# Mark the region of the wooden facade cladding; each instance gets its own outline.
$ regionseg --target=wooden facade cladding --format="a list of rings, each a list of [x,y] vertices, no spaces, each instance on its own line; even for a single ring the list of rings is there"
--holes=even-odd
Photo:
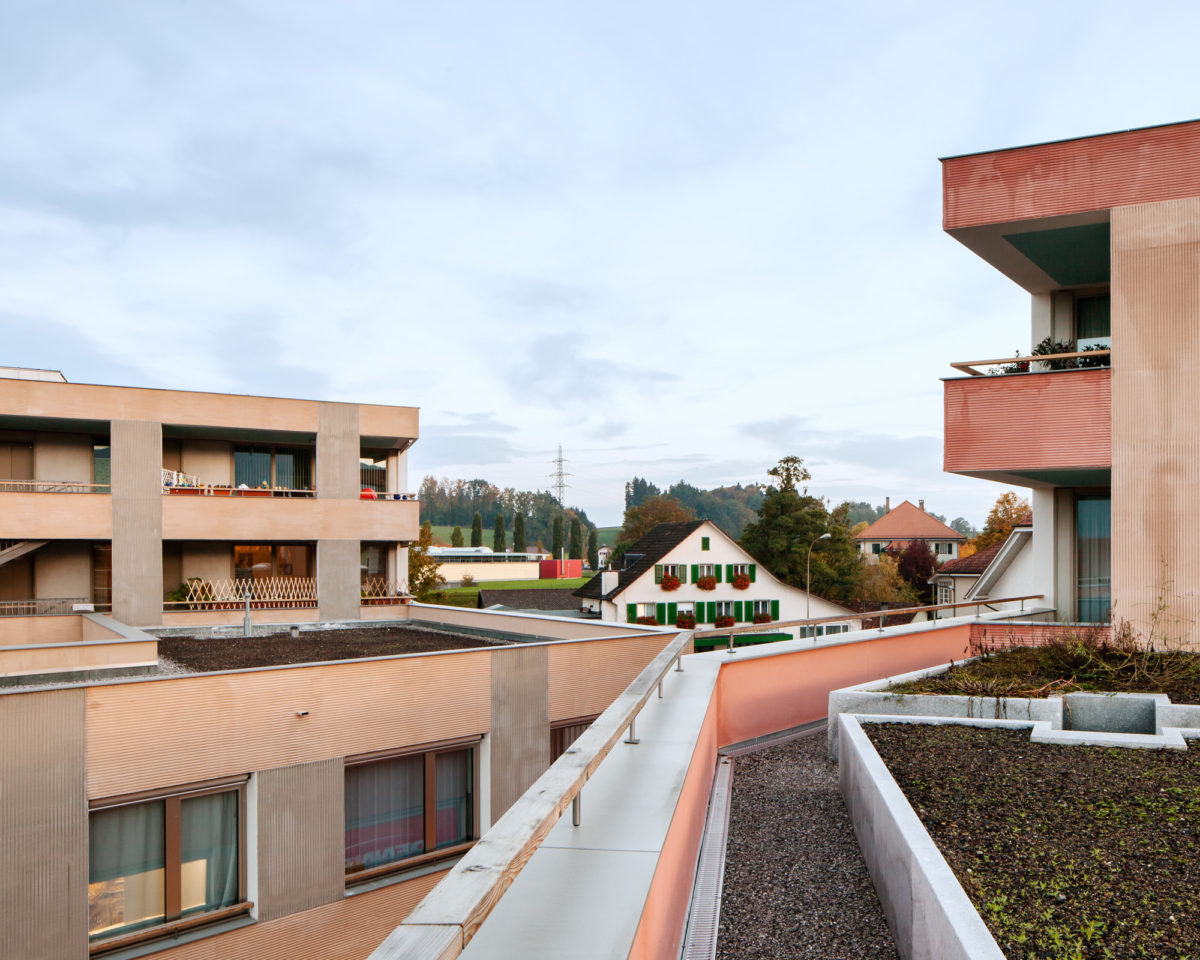
[[[1112,372],[1107,368],[944,380],[944,468],[947,472],[971,474],[1109,468],[1112,464]]]
[[[549,722],[602,713],[638,673],[656,657],[674,634],[660,634],[548,646]]]
[[[307,498],[283,498],[164,496],[160,493],[163,523],[163,538],[167,540],[213,540],[247,542],[309,541],[327,539],[382,540],[395,542],[416,541],[419,533],[419,503],[414,501]],[[357,559],[352,573],[358,577]]]
[[[1200,120],[1184,123],[943,159],[944,226],[945,230],[1051,217],[1200,195],[1200,166],[1195,159],[1200,153]]]

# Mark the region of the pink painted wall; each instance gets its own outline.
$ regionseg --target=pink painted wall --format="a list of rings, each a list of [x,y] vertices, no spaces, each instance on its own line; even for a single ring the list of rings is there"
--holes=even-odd
[[[556,560],[540,560],[540,579],[579,578],[583,576],[583,560],[568,560],[562,561]]]

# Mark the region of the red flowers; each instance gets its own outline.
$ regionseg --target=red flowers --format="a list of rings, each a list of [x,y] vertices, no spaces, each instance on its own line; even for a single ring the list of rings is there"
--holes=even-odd
[[[770,613],[764,612],[753,615],[753,623],[758,624],[763,624],[772,622],[772,617]]]
[[[731,616],[722,616],[715,619],[715,628],[726,628],[735,626],[735,619]]]
[[[696,585],[698,589],[706,591],[714,591],[716,588],[716,577],[708,576],[697,578]]]
[[[682,613],[677,616],[675,624],[677,629],[690,630],[694,629],[696,625],[694,614]]]
[[[658,622],[656,618],[651,616],[643,616],[637,618],[635,622],[641,625],[657,626]]]
[[[663,576],[661,583],[661,588],[665,591],[674,591],[680,588],[681,583],[678,577],[668,574]]]
[[[748,574],[738,573],[734,577],[731,583],[734,589],[741,590],[745,590],[749,588],[750,584],[750,579]]]

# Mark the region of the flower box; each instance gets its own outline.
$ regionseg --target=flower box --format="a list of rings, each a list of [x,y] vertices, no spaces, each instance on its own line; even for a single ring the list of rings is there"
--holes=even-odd
[[[695,629],[696,623],[694,614],[678,614],[676,620],[675,625],[677,629],[688,630]]]
[[[661,588],[665,591],[674,591],[679,589],[681,584],[680,579],[672,575],[664,575],[661,581]]]
[[[772,617],[770,613],[763,612],[753,615],[752,622],[756,624],[763,624],[772,622]]]
[[[741,590],[747,590],[750,585],[750,579],[748,574],[740,573],[735,575],[731,583],[734,589]]]
[[[716,588],[716,582],[715,577],[701,577],[697,579],[696,584],[697,588],[704,591],[714,591]]]
[[[658,620],[654,617],[644,616],[642,617],[638,617],[635,622],[641,625],[658,626]]]
[[[723,616],[716,619],[714,626],[719,629],[733,627],[735,624],[735,619],[731,616]]]
[[[196,487],[179,487],[174,486],[167,488],[169,495],[190,495],[194,496],[198,495],[202,492],[200,488]]]

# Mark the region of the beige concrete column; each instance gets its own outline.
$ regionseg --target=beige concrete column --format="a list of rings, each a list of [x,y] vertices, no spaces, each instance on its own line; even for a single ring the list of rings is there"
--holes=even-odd
[[[360,491],[359,457],[360,441],[357,405],[322,401],[318,406],[318,427],[316,451],[317,493],[318,498],[357,499]],[[356,540],[326,540],[317,541],[317,580],[319,615],[322,620],[357,619],[360,615],[360,542]]]
[[[0,768],[3,772],[3,798],[0,802],[0,917],[0,957],[28,960],[85,960],[88,956],[88,831],[85,756],[85,690],[78,689],[0,696]]]
[[[496,821],[548,767],[550,762],[549,691],[547,647],[541,645],[524,647],[520,645],[491,651],[491,691],[490,814],[492,822]]]
[[[133,626],[161,625],[163,604],[162,559],[162,488],[161,477],[162,431],[160,422],[116,420],[111,423],[113,613],[116,619]]]

